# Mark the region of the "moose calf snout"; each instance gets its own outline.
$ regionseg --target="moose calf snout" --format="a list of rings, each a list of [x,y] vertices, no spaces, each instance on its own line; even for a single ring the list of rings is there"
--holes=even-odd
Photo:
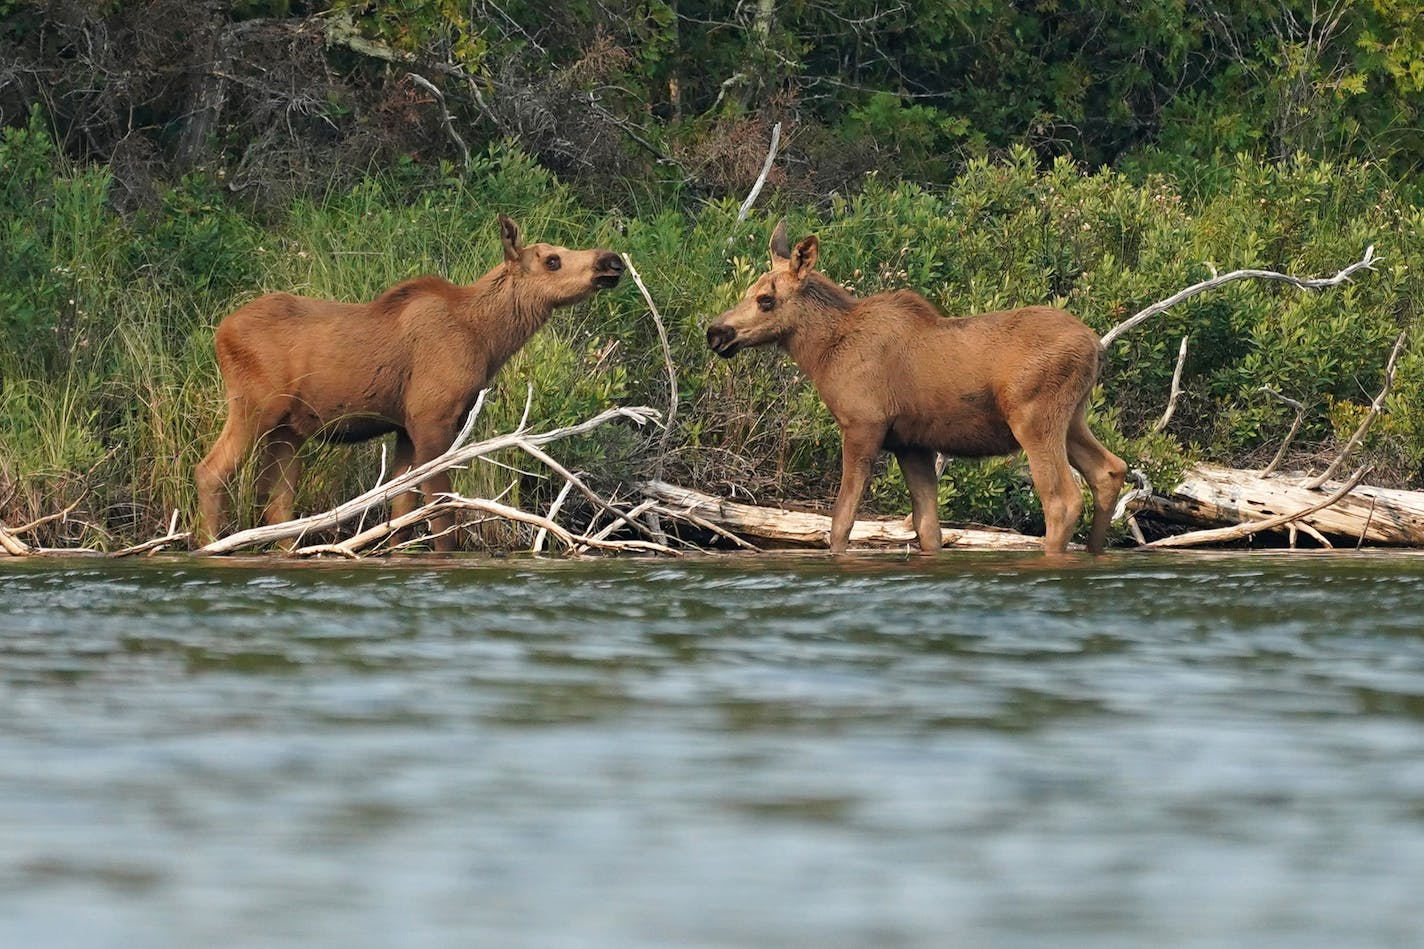
[[[727,349],[733,342],[737,334],[735,329],[725,324],[714,324],[707,329],[706,336],[708,345],[714,352],[721,356],[726,357],[733,354]]]
[[[616,286],[626,269],[625,263],[619,255],[611,252],[603,252],[597,261],[597,275],[594,282],[601,288],[610,288]]]

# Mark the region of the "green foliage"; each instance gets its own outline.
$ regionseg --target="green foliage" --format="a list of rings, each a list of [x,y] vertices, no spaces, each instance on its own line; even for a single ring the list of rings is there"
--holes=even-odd
[[[37,120],[3,137],[0,314],[0,476],[16,488],[0,518],[18,522],[80,500],[68,539],[117,545],[159,532],[174,509],[190,524],[195,508],[190,474],[222,424],[223,400],[211,347],[212,326],[233,307],[265,290],[282,289],[344,300],[368,300],[396,281],[428,271],[469,282],[500,260],[496,213],[517,218],[527,239],[627,251],[652,292],[667,326],[681,399],[666,476],[711,488],[824,503],[839,480],[839,432],[810,386],[783,355],[756,351],[722,362],[705,349],[704,327],[765,269],[768,219],[736,222],[737,199],[712,200],[691,211],[651,202],[635,214],[593,212],[536,162],[507,143],[475,155],[468,175],[404,165],[268,216],[258,216],[204,174],[193,173],[160,194],[155,206],[124,219],[108,207],[104,172],[70,167],[55,153]],[[974,159],[943,189],[871,177],[860,192],[833,197],[824,208],[789,208],[790,231],[822,236],[821,270],[862,295],[910,286],[954,316],[1035,302],[1067,306],[1099,331],[1217,271],[1252,266],[1303,275],[1331,275],[1374,242],[1381,264],[1344,287],[1312,295],[1276,284],[1246,281],[1206,293],[1153,318],[1108,352],[1091,422],[1106,442],[1159,485],[1172,482],[1191,456],[1250,463],[1273,451],[1290,412],[1256,391],[1265,384],[1308,405],[1303,448],[1318,450],[1349,433],[1379,386],[1386,352],[1401,327],[1415,323],[1424,294],[1424,213],[1379,165],[1360,162],[1230,160],[1205,190],[1161,174],[1141,180],[1060,160],[1041,170],[1031,150],[1018,146],[1000,160]],[[497,377],[480,433],[506,431],[518,421],[531,388],[534,426],[574,423],[614,404],[666,405],[669,388],[656,330],[639,293],[628,283],[554,319]],[[1020,460],[953,463],[940,486],[943,517],[1038,530],[1042,516]],[[1410,341],[1388,406],[1365,449],[1396,481],[1418,483],[1424,459],[1424,360]],[[309,449],[299,508],[322,508],[369,486],[380,467],[378,446]],[[557,454],[607,487],[641,476],[650,460],[648,435],[613,427],[587,440],[560,446]],[[511,485],[525,504],[544,505],[556,485],[484,464],[464,473],[461,489],[493,496]],[[1191,335],[1182,401],[1165,435],[1149,432],[1165,402],[1180,336]],[[901,514],[909,505],[898,471],[886,463],[872,484],[870,507]]]

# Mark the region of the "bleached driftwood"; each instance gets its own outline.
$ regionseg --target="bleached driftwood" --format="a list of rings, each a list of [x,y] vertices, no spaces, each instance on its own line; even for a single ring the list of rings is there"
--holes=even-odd
[[[534,526],[564,543],[570,549],[590,547],[613,551],[639,551],[681,556],[679,552],[660,544],[636,540],[622,540],[614,541],[572,533],[548,518],[493,500],[449,494],[385,525],[378,525],[343,543],[316,545],[292,551],[295,556],[333,553],[350,558],[359,557],[358,551],[385,536],[410,525],[446,512],[469,511],[490,515],[499,519]]]
[[[653,480],[661,480],[665,465],[669,442],[673,431],[679,405],[679,390],[677,373],[667,332],[659,310],[634,264],[630,255],[623,252],[622,258],[630,275],[645,301],[655,324],[664,361],[664,366],[669,382],[669,399],[667,413],[663,420],[663,432],[660,438],[653,471]],[[656,512],[651,512],[649,516],[653,540],[663,544],[666,540]],[[773,139],[773,154],[780,129],[778,122]]]
[[[37,548],[21,540],[13,532],[0,525],[0,551],[12,556],[31,556]]]
[[[1181,392],[1182,375],[1187,354],[1189,337],[1184,336],[1181,341],[1178,356],[1170,386],[1169,398],[1163,414],[1152,429],[1153,433],[1164,431],[1174,414]]]
[[[1190,547],[1237,541],[1263,531],[1279,529],[1319,514],[1342,501],[1355,489],[1367,471],[1368,467],[1362,467],[1329,495],[1322,498],[1317,492],[1312,492],[1316,499],[1313,503],[1282,513],[1249,522],[1238,523],[1231,526],[1191,532],[1162,538],[1142,545],[1146,549]],[[1369,528],[1374,510],[1373,503],[1361,529],[1361,539]]]
[[[774,162],[779,144],[782,124],[778,122],[773,126],[769,150],[758,177],[748,195],[740,207],[736,219],[738,223],[744,221],[763,187]]]
[[[1322,491],[1335,492],[1345,483],[1329,481],[1318,490],[1311,490],[1303,479],[1280,476],[1261,478],[1256,473],[1202,463],[1189,469],[1173,489],[1137,500],[1138,512],[1177,522],[1198,525],[1248,524],[1307,509],[1321,502]],[[1299,518],[1299,524],[1323,534],[1371,544],[1402,546],[1424,546],[1424,493],[1359,484],[1331,505]]]
[[[1360,444],[1369,428],[1381,412],[1395,376],[1397,361],[1408,335],[1407,328],[1399,334],[1388,358],[1385,369],[1385,378],[1379,393],[1372,402],[1366,414],[1338,456],[1324,472],[1309,481],[1306,486],[1310,488],[1318,488],[1333,476],[1343,464],[1346,459]]]
[[[1200,282],[1142,310],[1118,324],[1101,337],[1100,344],[1105,349],[1124,333],[1132,329],[1152,316],[1204,291],[1242,279],[1263,279],[1288,283],[1306,290],[1322,289],[1343,283],[1354,273],[1361,269],[1372,269],[1375,262],[1373,244],[1366,249],[1363,259],[1343,269],[1331,278],[1301,278],[1272,271],[1249,269],[1241,269]]]
[[[576,425],[535,434],[526,433],[527,411],[518,428],[513,432],[468,445],[464,443],[483,403],[482,391],[464,427],[449,450],[432,460],[398,475],[387,482],[328,511],[279,524],[260,527],[228,535],[199,549],[198,554],[226,554],[237,550],[300,538],[312,532],[334,528],[399,495],[415,488],[435,473],[465,464],[475,459],[506,449],[517,448],[529,451],[540,445],[586,433],[613,420],[625,418],[640,426],[659,419],[657,410],[646,407],[614,408]]]
[[[831,518],[826,515],[750,505],[731,501],[665,482],[644,482],[638,486],[645,496],[655,500],[668,516],[678,516],[679,511],[711,523],[732,534],[785,545],[823,547],[827,545]],[[943,528],[942,545],[970,549],[1015,550],[1042,550],[1042,539],[1021,534],[984,529]],[[850,535],[852,547],[912,547],[916,545],[916,533],[905,525],[903,519],[862,519],[855,522]]]

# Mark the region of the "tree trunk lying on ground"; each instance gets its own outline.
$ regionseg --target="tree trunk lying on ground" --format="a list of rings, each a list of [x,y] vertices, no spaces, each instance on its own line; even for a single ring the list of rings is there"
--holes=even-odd
[[[1201,463],[1187,470],[1179,484],[1164,494],[1151,494],[1137,501],[1137,513],[1179,523],[1206,525],[1245,524],[1308,509],[1342,488],[1346,482],[1330,481],[1313,490],[1306,487],[1306,476],[1261,478],[1257,473]],[[1360,483],[1331,504],[1275,529],[1286,532],[1292,524],[1356,545],[1424,546],[1424,492],[1382,488]]]
[[[1262,478],[1253,472],[1202,464],[1189,469],[1180,484],[1164,494],[1149,493],[1131,505],[1136,514],[1173,522],[1221,529],[1169,536],[1143,546],[1155,548],[1199,546],[1240,541],[1259,531],[1290,535],[1293,547],[1297,531],[1310,535],[1320,546],[1333,547],[1330,536],[1352,548],[1364,544],[1424,547],[1424,493],[1359,484],[1363,470],[1344,481],[1328,481],[1316,490],[1305,487],[1306,476]],[[831,522],[827,515],[735,502],[679,486],[657,481],[639,484],[639,489],[662,513],[740,540],[774,546],[825,547]],[[978,550],[1041,550],[1041,538],[996,529],[941,528],[944,547]],[[857,520],[851,534],[852,545],[863,548],[914,547],[915,535],[902,518]]]
[[[826,547],[831,519],[827,515],[751,505],[722,499],[701,492],[660,481],[650,481],[637,486],[645,496],[658,502],[661,513],[670,516],[689,515],[741,537],[787,546]],[[942,528],[942,545],[966,549],[1007,550],[1042,550],[1042,538],[994,529]],[[887,548],[916,546],[916,534],[901,518],[891,519],[863,519],[855,521],[849,538],[853,547]]]

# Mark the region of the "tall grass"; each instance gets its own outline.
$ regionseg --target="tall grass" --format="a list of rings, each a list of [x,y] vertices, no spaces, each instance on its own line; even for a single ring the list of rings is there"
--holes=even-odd
[[[192,470],[221,428],[224,404],[212,351],[212,329],[225,313],[262,292],[278,289],[345,300],[368,300],[396,281],[428,271],[470,281],[500,260],[496,213],[519,219],[527,239],[631,253],[668,323],[683,403],[668,474],[716,490],[823,501],[833,493],[838,471],[838,431],[805,381],[782,356],[758,351],[724,364],[702,342],[706,321],[737,298],[764,267],[768,219],[735,222],[735,202],[640,208],[638,216],[596,215],[520,152],[494,149],[463,177],[400,168],[262,218],[211,182],[194,177],[174,185],[157,206],[128,219],[109,210],[104,169],[65,168],[39,129],[7,131],[0,152],[0,519],[13,525],[80,501],[70,521],[52,526],[45,542],[114,545],[152,536],[176,510],[183,524],[195,522]],[[1306,450],[1323,451],[1350,428],[1378,386],[1385,355],[1398,328],[1416,321],[1424,294],[1424,211],[1369,165],[1330,166],[1304,158],[1276,166],[1241,160],[1223,173],[1230,185],[1191,199],[1165,178],[1138,181],[1061,162],[1044,170],[1018,152],[998,162],[976,161],[949,187],[937,191],[870,180],[862,193],[833,199],[824,210],[785,208],[792,232],[820,232],[824,272],[861,293],[914,286],[952,315],[1029,303],[1066,305],[1099,330],[1217,269],[1256,266],[1304,274],[1332,273],[1374,243],[1383,265],[1347,288],[1316,295],[1264,284],[1236,284],[1161,315],[1110,352],[1092,419],[1112,447],[1165,480],[1195,453],[1243,463],[1270,452],[1289,418],[1255,389],[1268,384],[1310,406]],[[636,290],[628,285],[556,317],[500,374],[480,423],[481,434],[514,426],[531,387],[534,426],[569,424],[615,403],[665,404],[666,384],[654,329]],[[1019,461],[955,464],[940,486],[944,517],[1035,529],[1041,516]],[[1424,357],[1413,343],[1396,380],[1390,411],[1366,447],[1395,481],[1415,482],[1424,461]],[[373,484],[382,464],[379,444],[340,448],[309,446],[298,509],[324,508]],[[647,437],[611,427],[588,440],[558,446],[560,456],[610,490],[644,470]],[[487,496],[510,490],[516,503],[542,505],[555,488],[510,456],[460,474],[457,489]],[[1184,399],[1166,436],[1145,434],[1163,407],[1179,336],[1192,335]],[[886,510],[908,509],[898,474],[885,472],[872,485],[873,502]]]

